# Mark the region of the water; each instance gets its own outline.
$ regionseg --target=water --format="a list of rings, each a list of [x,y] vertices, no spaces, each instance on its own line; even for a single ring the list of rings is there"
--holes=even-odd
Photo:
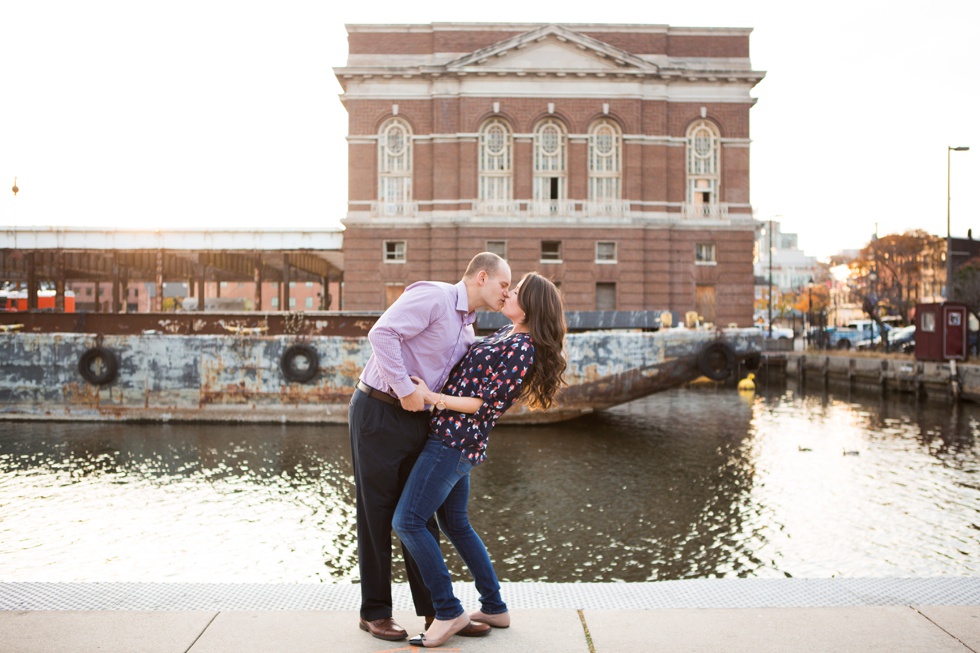
[[[489,548],[502,581],[639,581],[715,577],[831,577],[980,575],[980,405],[917,404],[910,399],[828,393],[802,394],[792,385],[744,398],[733,390],[689,389],[660,394],[612,411],[561,425],[499,428],[492,435],[489,460],[474,471],[471,516]],[[346,427],[44,423],[0,422],[0,581],[267,582],[353,582],[357,577],[352,480]],[[453,553],[449,567],[463,579],[469,578]]]

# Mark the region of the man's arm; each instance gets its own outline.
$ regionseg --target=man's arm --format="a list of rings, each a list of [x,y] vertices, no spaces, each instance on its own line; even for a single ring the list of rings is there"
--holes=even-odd
[[[402,355],[402,344],[425,330],[432,322],[433,316],[441,313],[441,307],[445,300],[444,295],[438,287],[427,285],[420,285],[406,292],[382,315],[368,334],[380,372],[388,384],[402,401],[402,405],[406,410],[417,411],[424,409],[424,400],[409,376]]]

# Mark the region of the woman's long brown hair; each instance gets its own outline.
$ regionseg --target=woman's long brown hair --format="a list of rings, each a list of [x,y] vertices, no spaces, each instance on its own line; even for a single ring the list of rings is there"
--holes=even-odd
[[[567,329],[564,317],[563,304],[560,293],[552,282],[534,272],[530,272],[522,278],[518,291],[517,302],[525,314],[525,322],[528,326],[534,345],[534,361],[523,383],[520,398],[530,408],[548,409],[553,404],[556,394],[565,383],[563,375],[567,366],[564,354],[564,340]]]

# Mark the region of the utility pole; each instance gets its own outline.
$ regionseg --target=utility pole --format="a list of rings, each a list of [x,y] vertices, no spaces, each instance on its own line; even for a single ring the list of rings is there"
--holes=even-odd
[[[772,255],[772,239],[773,221],[771,218],[769,222],[768,239],[768,254],[769,254],[768,269],[768,339],[772,340],[772,304],[773,298]]]

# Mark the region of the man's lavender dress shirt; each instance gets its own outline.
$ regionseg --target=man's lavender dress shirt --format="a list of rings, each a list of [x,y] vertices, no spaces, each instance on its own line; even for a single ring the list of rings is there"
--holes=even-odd
[[[441,390],[454,366],[458,363],[475,339],[473,325],[476,313],[468,311],[468,295],[463,281],[453,285],[447,283],[422,281],[408,286],[403,294],[388,308],[371,329],[368,337],[374,351],[361,375],[361,380],[369,386],[402,398],[414,392],[416,387],[408,376],[413,375],[422,378],[433,392]]]

